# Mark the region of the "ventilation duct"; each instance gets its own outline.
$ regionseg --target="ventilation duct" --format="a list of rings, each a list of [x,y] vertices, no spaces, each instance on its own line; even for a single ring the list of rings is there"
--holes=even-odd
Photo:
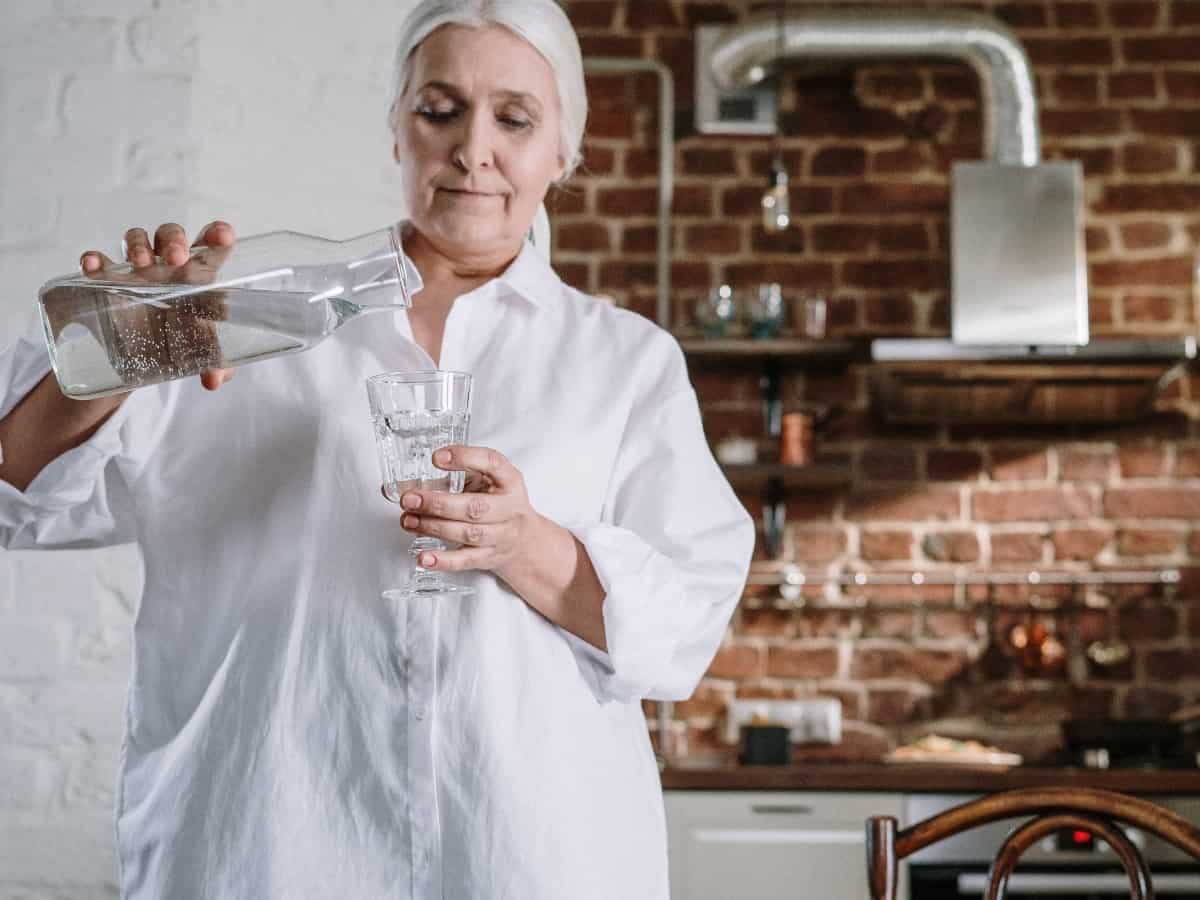
[[[1083,176],[1078,162],[1040,163],[1037,105],[1030,63],[1018,39],[1002,22],[981,13],[953,9],[799,8],[788,13],[782,24],[772,15],[729,26],[703,26],[697,30],[697,125],[701,131],[737,131],[740,116],[748,133],[764,133],[762,114],[754,116],[754,102],[769,94],[772,109],[774,86],[768,78],[795,60],[955,60],[971,66],[981,84],[984,159],[955,162],[951,178],[951,340],[893,339],[873,341],[872,357],[881,363],[916,364],[943,361],[1032,361],[1038,364],[1078,363],[1097,366],[1125,362],[1177,364],[1196,355],[1194,339],[1089,341],[1086,262],[1083,235]],[[1141,379],[1150,394],[1140,405],[1152,402],[1168,379],[1160,365],[1156,376]],[[1001,392],[1008,399],[1037,394],[1023,378],[1018,390]],[[895,404],[904,398],[894,390],[877,392]],[[942,381],[955,377],[946,366]],[[975,366],[975,379],[986,368]],[[949,411],[961,419],[961,408]]]

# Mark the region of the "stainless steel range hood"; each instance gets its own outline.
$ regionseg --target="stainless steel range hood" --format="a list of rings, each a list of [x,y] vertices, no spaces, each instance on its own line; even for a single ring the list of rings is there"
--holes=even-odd
[[[872,342],[872,358],[883,363],[962,361],[1110,362],[1191,359],[1196,355],[1193,338],[1123,340],[1089,339],[1086,259],[1083,238],[1083,177],[1078,162],[1041,163],[1032,70],[1023,48],[1013,32],[995,18],[964,10],[853,8],[799,8],[787,14],[781,42],[775,17],[767,15],[736,26],[699,28],[698,43],[709,53],[697,72],[697,115],[716,116],[723,108],[721,93],[737,98],[793,58],[948,58],[968,63],[979,76],[982,96],[985,160],[956,162],[951,176],[951,339],[885,339]],[[734,131],[734,122],[697,121],[701,131]],[[762,133],[762,123],[746,122],[748,133]]]

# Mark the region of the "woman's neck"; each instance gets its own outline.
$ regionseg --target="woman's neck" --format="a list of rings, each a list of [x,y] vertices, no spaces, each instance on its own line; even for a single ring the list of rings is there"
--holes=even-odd
[[[403,239],[404,250],[420,273],[424,288],[431,295],[445,295],[456,296],[468,292],[503,273],[519,253],[519,248],[491,255],[472,258],[463,258],[448,253],[416,229],[410,229]]]

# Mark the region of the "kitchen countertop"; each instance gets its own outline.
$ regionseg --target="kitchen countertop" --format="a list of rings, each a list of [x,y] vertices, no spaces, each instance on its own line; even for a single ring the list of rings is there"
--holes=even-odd
[[[930,792],[947,793],[990,792],[1022,787],[1092,787],[1139,794],[1200,794],[1200,769],[1151,771],[1134,769],[1091,770],[1082,768],[1021,766],[1013,767],[962,764],[884,763],[813,763],[783,766],[761,766],[680,764],[669,766],[660,773],[665,790],[797,790]]]

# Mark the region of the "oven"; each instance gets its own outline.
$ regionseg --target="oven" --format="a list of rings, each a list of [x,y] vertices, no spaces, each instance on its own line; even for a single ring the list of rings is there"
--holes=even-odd
[[[1112,900],[1130,897],[1129,880],[1109,846],[1085,831],[1067,830],[1047,837],[1028,850],[1009,882],[1008,897],[1036,897],[1040,900]],[[911,900],[977,900],[985,895],[988,866],[1008,834],[1026,820],[1012,820],[984,825],[938,842],[908,857],[908,872]],[[1142,853],[1151,872],[1155,896],[1172,900],[1200,900],[1200,864],[1174,847],[1141,830],[1125,827],[1125,832]],[[905,822],[913,823],[975,798],[970,795],[913,794],[905,798]],[[1200,797],[1153,797],[1153,801],[1195,822],[1200,822]]]

